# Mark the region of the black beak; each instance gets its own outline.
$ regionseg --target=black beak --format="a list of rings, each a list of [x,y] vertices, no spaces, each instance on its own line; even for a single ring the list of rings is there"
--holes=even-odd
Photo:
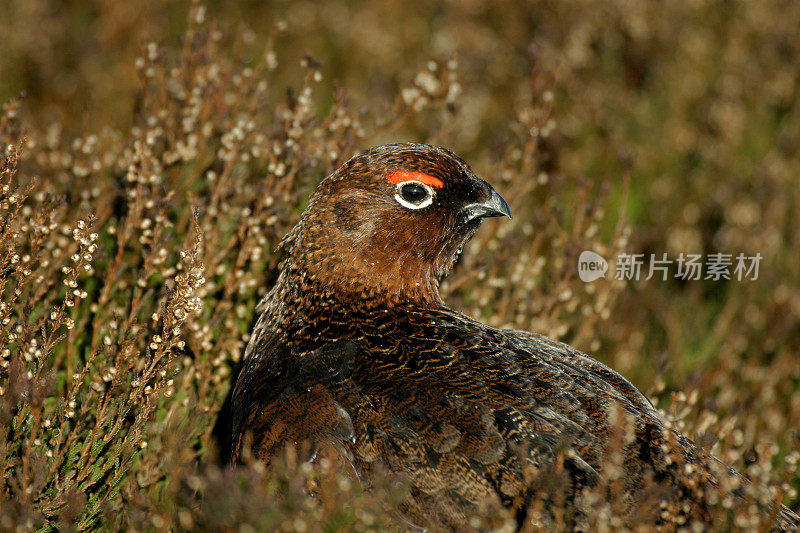
[[[487,184],[488,189],[490,194],[488,199],[482,202],[470,204],[464,207],[462,211],[466,216],[467,220],[472,220],[478,218],[505,216],[512,219],[512,214],[509,206],[505,199],[490,186]]]

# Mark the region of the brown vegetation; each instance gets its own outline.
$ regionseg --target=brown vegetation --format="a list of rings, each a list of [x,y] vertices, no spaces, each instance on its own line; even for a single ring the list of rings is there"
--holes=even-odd
[[[144,1],[138,10],[120,3],[89,2],[63,11],[32,2],[9,2],[0,18],[0,96],[4,102],[0,129],[0,529],[219,529],[249,524],[258,529],[325,530],[403,527],[391,509],[404,487],[377,486],[367,493],[326,464],[310,467],[289,453],[266,473],[259,463],[227,471],[218,463],[212,430],[252,327],[256,303],[271,283],[277,261],[272,248],[295,221],[313,185],[358,149],[388,141],[413,140],[441,144],[458,152],[505,196],[514,209],[514,221],[482,229],[443,290],[449,304],[493,325],[539,331],[593,354],[631,379],[689,436],[752,479],[760,491],[797,509],[800,453],[800,180],[800,9],[795,3],[775,2],[642,2],[406,3],[291,2],[226,8],[193,4],[188,8]],[[741,252],[765,256],[758,281],[579,281],[576,257],[587,248],[612,259],[617,253]],[[762,518],[748,506],[720,502],[715,528],[748,530]],[[614,502],[597,501],[596,526],[615,530]]]

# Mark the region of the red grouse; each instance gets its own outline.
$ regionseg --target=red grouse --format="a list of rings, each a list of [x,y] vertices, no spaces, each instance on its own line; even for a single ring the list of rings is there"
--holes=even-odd
[[[507,202],[453,153],[441,148],[417,144],[397,144],[373,148],[354,157],[319,184],[300,220],[279,245],[285,255],[276,284],[265,297],[232,397],[232,459],[239,460],[246,445],[260,460],[269,461],[284,445],[307,442],[315,449],[336,449],[366,482],[377,469],[403,476],[411,487],[401,512],[416,525],[460,529],[469,526],[469,518],[493,501],[508,507],[523,527],[532,500],[557,502],[570,511],[567,528],[582,527],[581,492],[610,476],[608,451],[616,433],[614,421],[627,421],[629,432],[622,436],[615,483],[606,484],[627,507],[622,512],[630,521],[651,510],[662,524],[704,519],[705,505],[698,495],[713,489],[736,495],[748,482],[672,429],[638,390],[613,370],[568,346],[537,334],[492,328],[444,306],[437,288],[485,217],[512,216]],[[799,518],[783,506],[776,511],[776,529],[796,529]],[[561,472],[564,484],[540,483],[546,472]]]

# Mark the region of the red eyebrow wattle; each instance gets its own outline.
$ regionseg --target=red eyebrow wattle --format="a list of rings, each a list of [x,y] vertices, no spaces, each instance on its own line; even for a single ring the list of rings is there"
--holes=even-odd
[[[433,187],[438,189],[444,187],[444,182],[440,179],[434,176],[417,171],[407,171],[399,169],[390,173],[386,176],[386,180],[396,184],[408,181],[416,181]]]

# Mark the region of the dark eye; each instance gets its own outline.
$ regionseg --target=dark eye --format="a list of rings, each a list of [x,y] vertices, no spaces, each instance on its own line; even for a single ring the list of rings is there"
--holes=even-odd
[[[422,202],[426,197],[428,193],[421,185],[412,183],[413,184],[407,184],[402,187],[400,192],[403,198],[407,201],[414,204],[418,204]]]
[[[395,195],[395,199],[403,206],[410,209],[421,209],[430,205],[433,201],[434,191],[429,185],[414,181],[409,181],[398,184]]]

